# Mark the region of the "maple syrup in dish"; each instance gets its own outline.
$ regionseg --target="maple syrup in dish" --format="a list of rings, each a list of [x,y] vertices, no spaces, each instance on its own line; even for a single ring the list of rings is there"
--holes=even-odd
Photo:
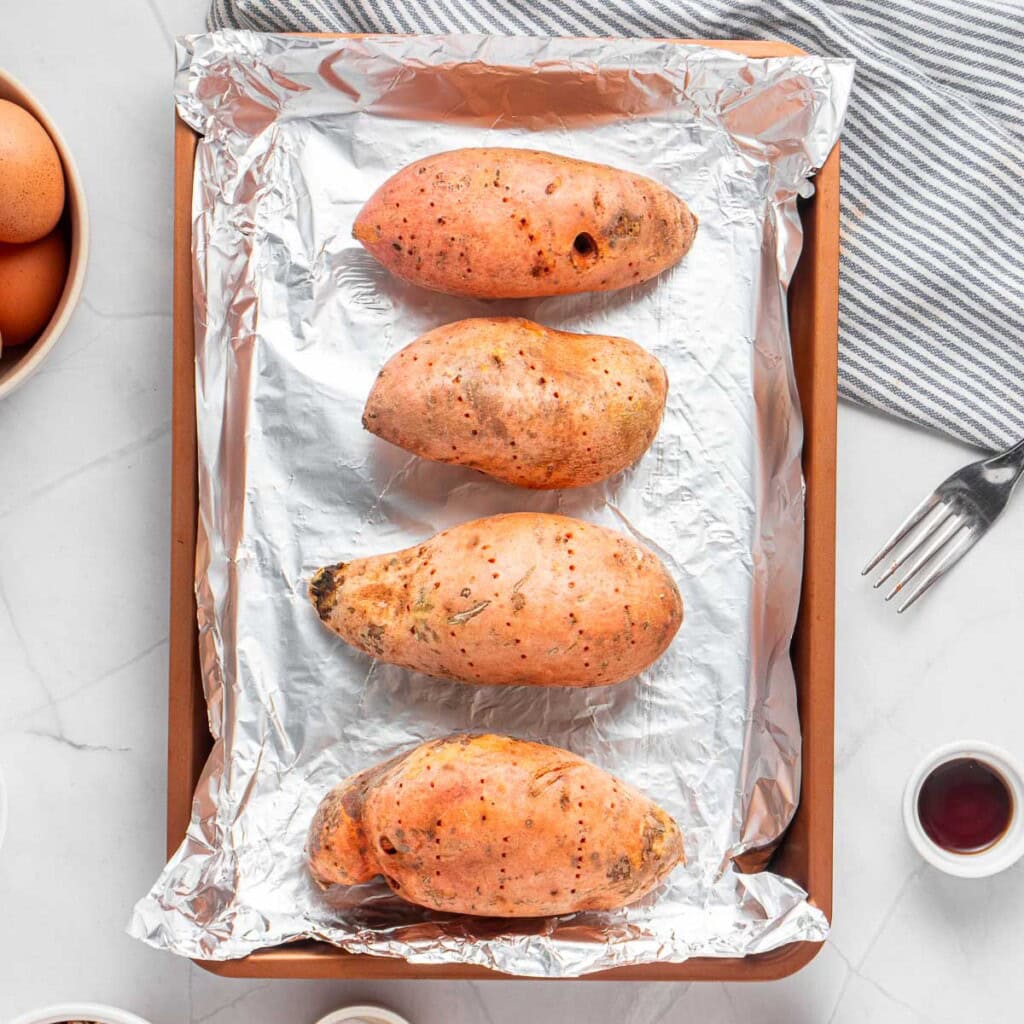
[[[991,848],[1006,834],[1014,814],[1013,797],[1009,786],[998,771],[978,759],[966,757],[951,760],[934,768],[925,779],[920,788],[917,801],[918,818],[926,834],[937,846],[952,853],[967,854],[979,853]]]

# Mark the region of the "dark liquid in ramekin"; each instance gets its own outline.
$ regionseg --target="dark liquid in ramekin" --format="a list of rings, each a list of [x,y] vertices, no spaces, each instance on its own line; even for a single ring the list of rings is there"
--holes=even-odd
[[[993,846],[1008,830],[1014,811],[1012,794],[1006,782],[995,769],[973,758],[957,758],[937,767],[926,778],[920,789],[917,804],[918,816],[924,830],[932,841],[945,850],[962,854],[979,853]]]

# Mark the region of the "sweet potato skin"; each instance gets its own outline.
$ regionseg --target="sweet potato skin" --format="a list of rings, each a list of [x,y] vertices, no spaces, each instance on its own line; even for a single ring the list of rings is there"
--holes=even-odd
[[[684,857],[682,834],[673,819],[640,792],[573,754],[555,747],[494,735],[458,735],[424,743],[398,758],[342,783],[324,798],[311,826],[307,848],[308,866],[318,885],[352,885],[382,874],[393,892],[411,902],[437,911],[505,917],[529,917],[618,908],[638,900],[655,888]]]
[[[538,513],[512,513],[464,523],[403,551],[359,559],[319,569],[310,584],[310,597],[322,621],[349,644],[378,659],[431,675],[477,684],[583,687],[616,683],[631,678],[662,655],[683,621],[682,599],[668,571],[651,551],[615,531],[567,517]]]
[[[521,318],[495,317],[463,320],[432,330],[398,352],[382,369],[364,407],[363,426],[376,435],[415,454],[436,461],[467,466],[514,485],[543,489],[579,487],[602,480],[634,463],[648,449],[658,430],[667,395],[667,376],[661,364],[641,347],[624,338],[560,332]]]
[[[359,212],[352,233],[389,271],[410,282],[439,292],[481,298],[520,298],[617,289],[647,281],[682,259],[692,244],[698,221],[684,202],[659,183],[628,171],[538,151],[502,148],[473,148],[440,153],[406,166],[381,185]]]

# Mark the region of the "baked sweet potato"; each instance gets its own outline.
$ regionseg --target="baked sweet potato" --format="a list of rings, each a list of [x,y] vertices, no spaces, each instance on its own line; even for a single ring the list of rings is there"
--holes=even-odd
[[[683,611],[680,593],[663,565],[651,551],[615,531],[559,515],[517,513],[470,521],[438,534],[423,543],[397,552],[358,559],[319,569],[310,584],[310,596],[322,621],[351,645],[375,658],[434,676],[449,677],[466,683],[581,687],[617,683],[635,675],[662,655],[681,624]]]
[[[519,298],[618,289],[650,279],[682,259],[693,242],[698,222],[686,204],[660,183],[630,172],[539,151],[502,148],[476,148],[440,153],[415,162],[392,176],[371,196],[356,219],[352,234],[391,272],[412,283],[441,292],[481,298]]]
[[[436,910],[474,915],[529,917],[618,908],[638,900],[655,888],[684,857],[682,835],[670,816],[635,789],[566,750],[496,735],[458,735],[428,742],[339,784],[320,803],[310,830],[307,848],[309,869],[320,886],[358,884],[381,874],[394,892],[410,902]]]
[[[668,381],[661,363],[636,344],[623,338],[560,332],[520,318],[475,318],[448,324],[427,333],[393,356],[381,371],[365,406],[362,425],[374,434],[417,455],[437,461],[467,466],[509,483],[532,488],[578,487],[601,480],[634,463],[650,446],[662,418]]]

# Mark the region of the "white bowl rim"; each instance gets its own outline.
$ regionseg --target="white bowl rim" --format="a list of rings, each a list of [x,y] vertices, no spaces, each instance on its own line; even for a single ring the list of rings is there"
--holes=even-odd
[[[150,1024],[146,1020],[126,1011],[102,1004],[73,1002],[57,1004],[24,1014],[12,1020],[9,1024],[64,1024],[64,1022],[80,1020],[97,1024]]]
[[[961,740],[948,743],[933,750],[920,761],[909,778],[904,791],[903,804],[904,823],[911,842],[917,851],[928,863],[947,874],[964,878],[979,878],[991,876],[1010,867],[1024,855],[1024,769],[1014,756],[1001,748],[981,740]],[[958,854],[944,850],[932,841],[924,830],[917,815],[917,805],[920,789],[927,776],[939,765],[958,758],[974,758],[996,769],[1010,788],[1013,802],[1013,815],[1007,832],[992,846],[978,853]]]
[[[333,1011],[320,1019],[316,1024],[340,1024],[362,1018],[377,1024],[410,1024],[406,1018],[392,1011],[379,1006],[378,1005],[353,1005]]]
[[[31,103],[30,113],[40,122],[50,136],[61,158],[66,180],[66,196],[74,195],[77,202],[77,219],[71,241],[72,256],[76,250],[80,252],[79,262],[72,272],[69,265],[69,273],[56,315],[47,325],[42,334],[30,347],[28,354],[22,359],[13,375],[0,383],[0,401],[27,381],[37,370],[63,333],[79,301],[84,285],[89,258],[90,225],[85,189],[76,163],[66,141],[42,104],[26,86],[10,73],[0,69],[0,81]]]

